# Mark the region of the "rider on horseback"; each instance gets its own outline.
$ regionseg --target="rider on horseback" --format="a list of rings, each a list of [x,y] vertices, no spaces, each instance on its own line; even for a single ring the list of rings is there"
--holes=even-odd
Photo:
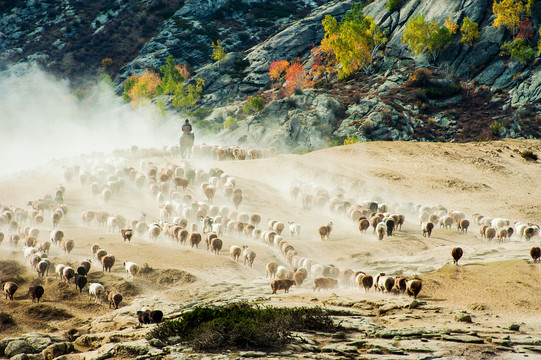
[[[194,135],[192,131],[192,126],[189,121],[190,120],[186,119],[184,124],[182,125],[182,129],[183,135],[187,135],[191,137],[192,137],[192,141],[194,139]]]

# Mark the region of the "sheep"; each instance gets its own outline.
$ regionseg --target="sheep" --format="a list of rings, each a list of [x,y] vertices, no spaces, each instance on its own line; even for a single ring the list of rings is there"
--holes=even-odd
[[[60,280],[62,280],[63,276],[63,271],[66,266],[67,265],[61,264],[56,264],[55,268],[55,272],[58,277],[59,275]]]
[[[140,266],[137,263],[133,262],[123,262],[123,265],[126,271],[127,278],[131,277],[132,281],[133,280],[140,270]]]
[[[238,262],[242,252],[242,248],[236,245],[232,245],[231,247],[230,245],[230,254],[234,261]]]
[[[292,238],[299,238],[301,229],[300,224],[296,223],[289,221],[291,222],[288,222],[290,234]]]
[[[257,227],[261,221],[261,216],[257,214],[254,214],[250,216],[250,223]]]
[[[151,316],[150,318],[151,311],[148,309],[144,311],[137,311],[136,314],[140,325],[146,324],[150,324],[151,322]]]
[[[424,237],[428,236],[430,239],[432,231],[434,227],[434,224],[431,222],[423,222],[422,225],[422,231],[423,237]]]
[[[349,287],[353,285],[353,283],[352,282],[354,273],[352,269],[347,268],[342,270],[341,271],[340,269],[338,278],[339,278],[341,285]]]
[[[40,299],[43,295],[44,293],[44,289],[42,286],[38,285],[34,286],[29,288],[29,295],[31,296],[33,304],[35,302],[39,303]]]
[[[35,247],[35,246],[37,243],[37,237],[28,235],[24,237],[24,246],[29,247]]]
[[[320,289],[332,289],[337,287],[339,282],[335,279],[330,277],[319,277],[315,279],[314,280],[314,292],[316,289],[320,292]]]
[[[95,255],[98,261],[101,263],[102,259],[107,255],[107,251],[104,249],[99,249],[96,253]]]
[[[485,230],[484,235],[487,241],[491,242],[494,238],[496,235],[496,229],[492,227],[487,227]]]
[[[121,229],[121,234],[124,241],[125,242],[131,242],[131,238],[133,237],[133,229],[129,228],[124,228],[126,229]]]
[[[276,273],[278,268],[278,264],[276,262],[272,261],[271,261],[266,264],[266,278],[268,277],[272,278],[276,277]]]
[[[406,290],[407,293],[409,297],[413,296],[415,300],[422,288],[422,283],[420,279],[412,279],[414,280],[409,280],[406,285]]]
[[[91,260],[83,260],[82,262],[81,260],[80,266],[84,267],[86,271],[86,273],[87,275],[91,267]],[[79,270],[78,271],[79,273]]]
[[[105,255],[105,256],[101,258],[102,267],[104,272],[108,271],[110,272],[115,262],[115,256],[111,255]]]
[[[392,233],[395,227],[396,222],[395,221],[395,220],[391,218],[383,219],[386,226],[386,232],[387,236],[392,236]]]
[[[503,243],[504,239],[507,238],[507,232],[506,228],[501,228],[497,230],[497,234],[496,237],[498,241],[498,242]]]
[[[5,298],[8,299],[8,297],[11,301],[15,300],[13,298],[14,294],[17,290],[18,289],[18,285],[14,282],[5,282],[4,285],[3,290],[4,288]]]
[[[450,216],[448,215],[444,216],[440,219],[440,228],[444,227],[446,229],[451,227],[455,220]]]
[[[48,271],[50,263],[48,260],[40,260],[35,267],[36,270],[38,274],[38,276],[44,277],[47,272],[48,275]]]
[[[106,291],[106,295],[109,302],[109,308],[113,308],[118,309],[118,307],[120,303],[123,299],[122,295],[118,292],[114,291]]]
[[[307,273],[306,269],[302,268],[300,269],[298,269],[293,275],[293,280],[295,281],[295,285],[299,287],[301,286],[304,281],[307,277]]]
[[[360,218],[358,221],[358,227],[360,232],[365,234],[370,225],[370,222],[365,218]]]
[[[365,292],[369,292],[369,289],[373,286],[374,280],[372,276],[367,274],[364,274],[364,275],[358,278],[358,285],[363,287],[365,290]]]
[[[283,266],[280,265],[279,267],[278,265],[275,273],[276,277],[280,279],[284,279],[287,278],[287,274],[288,270]]]
[[[63,270],[62,274],[62,278],[65,279],[67,283],[69,283],[71,279],[72,278],[73,278],[75,274],[75,270],[71,267],[70,266],[66,266]]]
[[[375,285],[376,290],[377,290],[381,292],[387,291],[389,294],[392,290],[395,282],[393,277],[389,276],[385,276],[385,273],[381,273],[376,276]]]
[[[278,222],[274,223],[273,227],[272,231],[273,229],[278,235],[282,235],[281,234],[285,227],[285,226],[286,225],[281,222]]]
[[[156,239],[160,234],[162,230],[162,229],[159,224],[155,223],[151,224],[148,230],[148,232],[150,240],[156,240]]]
[[[211,251],[217,255],[219,255],[220,250],[221,250],[223,245],[223,241],[222,240],[218,238],[215,238],[211,240]]]
[[[75,287],[76,289],[79,288],[80,292],[81,294],[82,292],[82,288],[86,285],[88,280],[86,276],[78,275],[80,274],[75,274],[74,283],[75,283]]]
[[[241,193],[234,193],[232,199],[232,200],[234,204],[236,209],[238,210],[239,207],[243,200],[243,197]]]
[[[378,235],[378,240],[383,240],[384,237],[386,232],[387,232],[387,225],[383,222],[381,222],[376,225],[376,231]]]
[[[534,263],[536,263],[540,262],[541,254],[541,248],[539,247],[532,247],[530,251],[530,255],[532,258]]]
[[[163,317],[163,312],[159,310],[155,310],[150,312],[150,318],[152,323],[154,323],[158,324],[162,321]]]
[[[328,224],[319,227],[318,232],[320,236],[322,241],[327,240],[329,240],[331,231],[332,231],[333,225],[334,225],[333,222],[326,223]]]
[[[246,265],[247,261],[251,268],[253,267],[253,263],[256,257],[256,253],[252,250],[247,247],[249,246],[243,246],[242,249],[242,254],[244,261],[244,265]]]
[[[44,241],[46,242],[40,242],[37,248],[39,252],[43,252],[47,254],[49,254],[50,249],[51,245],[52,244],[48,241]]]
[[[509,225],[509,220],[502,218],[493,218],[490,224],[490,226],[496,229],[498,229],[497,230]]]
[[[204,190],[204,194],[207,199],[209,203],[213,203],[213,200],[216,192],[216,188],[214,186],[210,185],[208,185]]]
[[[195,246],[197,249],[198,247],[198,246],[201,241],[201,234],[197,232],[193,232],[188,235],[188,239],[192,248]]]
[[[464,232],[467,233],[468,228],[470,224],[469,220],[465,219],[460,219],[462,220],[457,220],[457,230],[464,233]]]
[[[404,294],[406,290],[406,286],[407,280],[405,277],[401,276],[400,276],[395,277],[395,278],[393,290],[399,294]]]
[[[539,232],[539,228],[535,226],[528,226],[524,228],[524,236],[527,241],[528,241]]]
[[[61,243],[61,246],[65,253],[68,254],[73,250],[74,246],[74,240],[70,239],[63,239]]]
[[[454,264],[458,265],[458,262],[461,257],[462,257],[463,253],[463,252],[462,248],[458,247],[456,247],[452,249],[451,254],[453,258]]]
[[[271,281],[270,285],[272,290],[272,294],[276,294],[277,291],[282,289],[287,293],[289,292],[289,288],[296,283],[294,282],[296,281],[289,279],[276,279]]]
[[[102,284],[96,283],[91,283],[89,286],[89,300],[91,300],[94,298],[95,303],[101,303],[102,301],[103,294],[105,293],[105,289]]]

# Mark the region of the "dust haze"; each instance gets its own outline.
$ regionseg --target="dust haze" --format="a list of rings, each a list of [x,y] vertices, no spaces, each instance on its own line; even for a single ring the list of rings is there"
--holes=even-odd
[[[100,152],[106,153],[118,148],[128,148],[134,145],[141,147],[161,147],[176,144],[180,131],[180,119],[172,117],[164,119],[152,105],[139,107],[136,111],[113,93],[112,88],[102,83],[96,83],[82,99],[78,99],[71,91],[67,80],[58,80],[34,66],[22,71],[13,68],[0,75],[0,123],[2,127],[0,134],[0,149],[3,155],[0,176],[4,176],[14,172],[46,164],[50,159],[69,158],[83,153]]]

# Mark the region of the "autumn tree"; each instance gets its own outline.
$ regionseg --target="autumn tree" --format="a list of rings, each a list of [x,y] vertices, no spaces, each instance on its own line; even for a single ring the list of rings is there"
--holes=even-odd
[[[446,27],[453,35],[457,33],[459,29],[459,26],[455,23],[452,20],[450,16],[449,18],[445,19],[445,23],[444,21]]]
[[[294,93],[302,92],[302,89],[306,88],[310,82],[308,76],[304,67],[299,63],[297,62],[292,64],[286,69],[285,80],[285,87],[284,85],[286,95],[290,95]]]
[[[279,60],[271,62],[269,69],[269,76],[272,81],[276,81],[280,79],[285,75],[286,71],[290,64],[287,60]]]
[[[354,72],[361,69],[368,73],[372,72],[372,62],[380,46],[387,41],[383,33],[372,18],[364,16],[362,12],[362,4],[358,3],[353,6],[344,17],[340,23],[334,17],[327,15],[322,22],[325,33],[323,40],[321,42],[321,50],[326,53],[334,64],[338,66],[338,75],[341,79],[345,78]]]
[[[125,87],[126,98],[131,102],[133,106],[137,106],[144,102],[145,99],[151,99],[154,97],[157,87],[161,84],[161,79],[159,75],[152,71],[147,71],[139,76],[134,75],[126,82]]]
[[[183,83],[180,84],[176,87],[172,103],[173,106],[181,110],[187,110],[193,107],[196,101],[200,98],[203,91],[204,79],[198,78],[195,84],[191,84],[187,85]]]
[[[518,25],[525,10],[522,0],[502,0],[499,2],[494,1],[493,6],[493,11],[497,18],[494,21],[493,26],[498,27],[504,26],[510,30],[513,35],[517,34],[518,29]]]
[[[471,46],[475,40],[479,37],[478,24],[472,21],[471,21],[469,17],[465,17],[463,21],[463,23],[460,29],[462,36],[461,43],[467,43]]]
[[[222,45],[221,44],[221,40],[217,40],[216,45],[213,41],[211,46],[212,48],[212,53],[211,58],[215,61],[221,62],[221,61],[225,60],[226,56],[226,54]]]
[[[442,50],[452,41],[452,33],[447,27],[434,20],[430,22],[426,21],[424,14],[419,14],[418,16],[408,22],[407,24],[401,41],[408,45],[410,49],[416,55],[423,53],[428,54],[431,58],[434,61]]]

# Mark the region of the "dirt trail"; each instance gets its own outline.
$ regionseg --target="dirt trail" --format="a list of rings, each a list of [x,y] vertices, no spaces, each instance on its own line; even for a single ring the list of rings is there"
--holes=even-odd
[[[522,322],[531,334],[541,336],[538,318],[526,314],[539,312],[541,301],[540,265],[529,263],[529,249],[540,242],[539,236],[527,243],[516,236],[502,244],[488,243],[479,238],[477,224],[471,225],[467,235],[437,226],[431,238],[421,236],[417,214],[409,211],[403,229],[379,242],[371,229],[365,234],[360,234],[356,224],[343,213],[331,213],[328,203],[322,208],[304,209],[300,199],[293,200],[289,194],[291,184],[302,184],[304,189],[322,187],[332,195],[341,192],[354,203],[375,199],[392,207],[396,204],[443,206],[450,210],[463,210],[470,220],[473,213],[508,218],[512,224],[517,221],[537,223],[541,222],[541,189],[539,185],[540,163],[525,161],[519,153],[527,148],[540,153],[541,141],[512,141],[464,144],[392,143],[367,143],[329,149],[302,155],[280,155],[275,158],[245,161],[189,160],[191,167],[207,171],[217,167],[235,179],[237,188],[242,189],[243,199],[238,212],[261,215],[262,221],[259,227],[266,231],[268,218],[287,224],[283,236],[292,243],[299,255],[323,264],[363,271],[374,275],[383,272],[393,275],[420,276],[424,281],[420,299],[452,311],[466,310],[476,314],[479,322],[488,327],[507,326],[512,322]],[[119,152],[120,157],[98,158],[87,156],[62,162],[27,173],[0,178],[0,204],[29,210],[28,202],[54,193],[58,184],[66,186],[64,201],[70,210],[59,226],[68,238],[75,239],[75,248],[69,255],[53,244],[49,258],[54,262],[77,266],[81,260],[91,258],[91,245],[97,243],[117,258],[111,273],[103,274],[100,264],[94,258],[88,282],[100,282],[107,288],[123,292],[124,300],[119,311],[134,319],[134,313],[143,303],[174,312],[186,305],[255,298],[274,304],[321,304],[336,295],[345,301],[373,300],[385,301],[393,295],[370,293],[349,288],[313,294],[311,278],[300,288],[293,287],[290,294],[270,296],[269,280],[265,278],[265,263],[272,260],[289,267],[277,248],[247,236],[228,233],[221,236],[224,244],[219,256],[211,254],[202,242],[197,249],[178,244],[161,234],[155,241],[136,235],[129,244],[123,242],[118,231],[112,232],[94,222],[89,226],[83,225],[80,216],[82,210],[105,211],[139,221],[145,212],[147,224],[160,218],[160,207],[155,195],[151,195],[148,182],[139,190],[128,174],[131,167],[144,175],[147,163],[152,162],[160,169],[171,163],[182,164],[179,158],[158,150],[137,153]],[[0,328],[1,337],[42,329],[46,325],[51,332],[91,326],[95,318],[113,313],[107,306],[89,302],[86,287],[81,295],[70,285],[60,283],[53,271],[44,279],[38,279],[23,257],[21,243],[16,250],[10,247],[7,237],[9,230],[0,228],[7,235],[0,247],[0,259],[20,261],[26,270],[19,270],[20,288],[13,303],[2,299],[2,313],[9,313],[16,323]],[[124,188],[107,203],[100,195],[92,195],[89,184],[82,184],[77,177],[68,182],[63,175],[64,168],[76,163],[96,176],[107,175],[113,168],[124,183]],[[404,320],[383,319],[386,326],[429,326],[435,323],[446,324],[448,317],[427,313],[419,318]],[[257,255],[253,268],[234,262],[228,254],[232,244],[249,246]],[[34,305],[26,295],[29,285],[41,283],[46,288],[42,305]],[[125,260],[145,264],[145,271],[133,280],[128,280],[122,265]],[[49,211],[44,213],[45,221],[42,225],[22,224],[40,229],[39,240],[46,241],[52,228]],[[330,240],[321,242],[317,233],[318,227],[330,221],[335,223]],[[458,267],[451,265],[450,250],[460,245],[465,253]],[[219,187],[213,205],[235,209]],[[287,231],[288,220],[301,224],[301,237],[293,239]],[[191,184],[186,192],[199,201],[205,201],[200,184]],[[0,270],[1,281],[10,281]]]

